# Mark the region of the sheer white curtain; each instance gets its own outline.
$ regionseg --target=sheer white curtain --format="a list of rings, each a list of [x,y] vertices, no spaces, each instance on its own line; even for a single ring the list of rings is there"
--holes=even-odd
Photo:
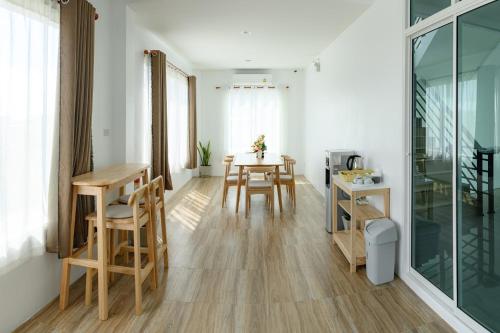
[[[452,92],[452,84],[449,78],[428,81],[425,88],[426,94],[426,106],[427,128],[426,151],[433,158],[442,158],[448,160],[452,159],[454,140],[453,135],[454,131],[453,124],[452,101],[453,97]]]
[[[169,166],[172,172],[178,172],[183,169],[187,162],[188,152],[188,85],[187,78],[176,70],[168,66],[167,69],[167,111],[168,133],[168,150]]]
[[[43,253],[45,249],[45,228],[49,219],[57,219],[57,176],[58,104],[58,81],[59,7],[55,1],[27,0],[0,0],[0,170],[0,272],[5,272],[29,257]]]
[[[151,154],[152,156],[152,94],[151,87],[152,83],[151,78],[151,58],[148,54],[144,56],[143,73],[143,89],[142,110],[138,125],[141,129],[138,138],[140,140],[139,145],[139,153],[135,156],[140,159],[141,162],[148,164],[152,164]]]
[[[473,72],[461,74],[458,84],[459,86],[458,90],[459,94],[458,94],[460,110],[459,111],[461,124],[462,138],[461,143],[462,149],[467,148],[466,154],[469,154],[472,159],[472,152],[475,147],[474,142],[476,126],[477,91],[477,73]]]
[[[280,93],[278,88],[260,88],[256,87],[246,88],[231,88],[229,95],[229,103],[227,129],[227,144],[228,152],[233,153],[238,153],[250,151],[251,146],[258,136],[262,134],[266,136],[266,145],[269,152],[278,153],[281,151],[281,102]]]

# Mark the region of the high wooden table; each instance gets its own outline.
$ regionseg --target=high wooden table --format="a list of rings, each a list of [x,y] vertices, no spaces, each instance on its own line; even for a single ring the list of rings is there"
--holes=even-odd
[[[357,266],[365,265],[366,261],[364,233],[364,226],[366,221],[372,219],[376,219],[385,217],[389,218],[390,212],[390,190],[385,184],[357,185],[346,182],[338,175],[332,175],[332,206],[333,230],[332,235],[333,243],[337,245],[350,264],[350,273],[356,272]],[[370,204],[362,205],[356,204],[356,199],[365,196],[382,196],[384,200],[384,212],[382,212]],[[338,206],[351,216],[350,222],[351,226],[350,230],[338,230],[337,212]],[[350,196],[350,200],[338,200],[338,191],[339,189]],[[357,229],[357,222],[360,222],[360,229]]]
[[[113,267],[109,267],[108,262],[106,225],[105,223],[106,209],[105,197],[107,192],[117,188],[121,189],[119,194],[123,194],[124,188],[127,184],[133,182],[138,179],[142,178],[144,184],[148,183],[148,164],[124,164],[109,167],[104,169],[77,176],[72,179],[72,211],[70,231],[70,242],[69,247],[72,253],[69,257],[63,259],[61,274],[60,299],[60,309],[63,310],[67,307],[69,298],[69,291],[70,271],[71,265],[82,266],[88,268],[97,269],[98,279],[98,295],[99,317],[102,321],[108,319],[108,271],[112,271]],[[73,242],[75,226],[77,198],[78,195],[90,195],[96,197],[97,222],[97,260],[79,257],[87,250],[87,246],[73,251]]]
[[[236,206],[236,214],[239,210],[240,192],[241,192],[242,178],[244,167],[252,167],[261,166],[266,167],[275,166],[275,176],[277,187],[279,204],[280,212],[282,212],[282,199],[280,179],[280,175],[279,166],[284,165],[283,159],[276,154],[269,153],[265,153],[265,157],[262,159],[258,159],[255,153],[246,153],[242,154],[236,154],[234,161],[234,165],[238,167],[237,195]]]

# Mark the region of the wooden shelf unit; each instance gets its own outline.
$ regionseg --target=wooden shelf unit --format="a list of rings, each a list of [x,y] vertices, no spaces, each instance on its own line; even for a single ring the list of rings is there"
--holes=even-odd
[[[377,209],[373,206],[369,204],[365,205],[357,205],[357,211],[356,218],[357,216],[357,221],[362,222],[363,226],[366,220],[375,219],[385,217],[385,214]],[[338,204],[347,214],[351,215],[351,207],[350,200],[338,200]]]
[[[365,249],[364,232],[363,228],[367,220],[376,219],[390,216],[390,189],[382,184],[376,184],[365,186],[357,186],[342,180],[337,174],[332,177],[332,209],[333,228],[332,237],[333,243],[337,245],[350,264],[350,271],[355,273],[357,266],[366,265]],[[370,204],[360,205],[356,205],[356,199],[365,196],[382,196],[384,199],[384,212],[382,212]],[[339,231],[337,218],[338,206],[351,216],[351,229]],[[338,191],[339,189],[350,196],[350,200],[338,200]],[[361,229],[357,229],[358,221]]]
[[[335,243],[339,248],[346,258],[351,257],[351,238],[350,231],[349,230],[345,231],[338,231],[333,234],[333,238]],[[366,263],[365,250],[365,245],[364,240],[363,231],[359,230],[356,230],[354,249],[356,260],[357,265],[363,265]]]

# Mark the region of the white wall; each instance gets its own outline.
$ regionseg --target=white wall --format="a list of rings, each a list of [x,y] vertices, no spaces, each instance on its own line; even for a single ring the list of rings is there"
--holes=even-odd
[[[164,40],[142,26],[138,21],[136,17],[136,13],[130,8],[126,8],[126,49],[125,53],[126,65],[125,71],[126,75],[126,110],[126,136],[124,139],[126,143],[126,158],[127,162],[148,162],[143,160],[142,143],[144,134],[142,129],[143,127],[143,98],[144,50],[158,49],[166,53],[168,61],[180,68],[185,72],[190,75],[196,74],[193,69],[191,64],[186,58],[179,54]],[[166,195],[167,199],[192,178],[193,171],[186,169],[176,173],[171,173],[174,191],[168,191]]]
[[[279,87],[284,91],[283,130],[283,152],[297,159],[296,174],[303,174],[304,170],[303,118],[304,110],[304,71],[298,69],[295,73],[293,69],[281,69],[279,70],[257,70],[253,71],[233,70],[205,70],[199,71],[198,78],[198,139],[205,143],[210,139],[213,152],[212,155],[213,175],[223,175],[224,171],[222,161],[225,154],[229,154],[225,146],[225,120],[224,116],[227,109],[227,98],[228,90],[233,82],[233,74],[238,73],[268,73],[273,75],[273,84]],[[282,89],[283,86],[289,86],[289,89]],[[219,85],[222,89],[215,89]]]
[[[369,166],[382,169],[385,181],[391,188],[391,217],[398,223],[401,236],[404,222],[404,154],[403,63],[403,15],[386,15],[390,13],[403,13],[403,2],[399,0],[378,0],[349,27],[320,55],[321,71],[317,73],[312,66],[306,70],[305,153],[305,175],[320,192],[324,193],[324,150],[330,148],[356,150],[366,157]],[[403,266],[403,259],[399,257],[399,271]],[[402,241],[399,254],[403,253]]]

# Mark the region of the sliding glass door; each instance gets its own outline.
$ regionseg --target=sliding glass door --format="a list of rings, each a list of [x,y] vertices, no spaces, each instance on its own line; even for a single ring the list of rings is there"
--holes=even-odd
[[[492,331],[500,332],[500,0],[495,0],[464,12],[458,7],[456,15],[451,15],[443,25],[431,31],[424,30],[411,40],[412,54],[411,157],[411,264],[413,271],[432,284],[456,303],[457,307],[480,324]],[[431,9],[425,0],[412,0],[412,14]],[[432,2],[441,9],[448,1]]]
[[[458,145],[459,149],[457,171],[457,217],[458,291],[457,295],[458,307],[492,331],[500,331],[500,101],[500,1],[496,1],[458,17],[457,24],[458,39],[457,43],[458,115]]]
[[[412,113],[412,252],[411,264],[414,269],[448,296],[452,298],[453,292],[453,159],[455,141],[453,119],[453,25],[449,24],[413,39],[412,46],[413,80]]]

